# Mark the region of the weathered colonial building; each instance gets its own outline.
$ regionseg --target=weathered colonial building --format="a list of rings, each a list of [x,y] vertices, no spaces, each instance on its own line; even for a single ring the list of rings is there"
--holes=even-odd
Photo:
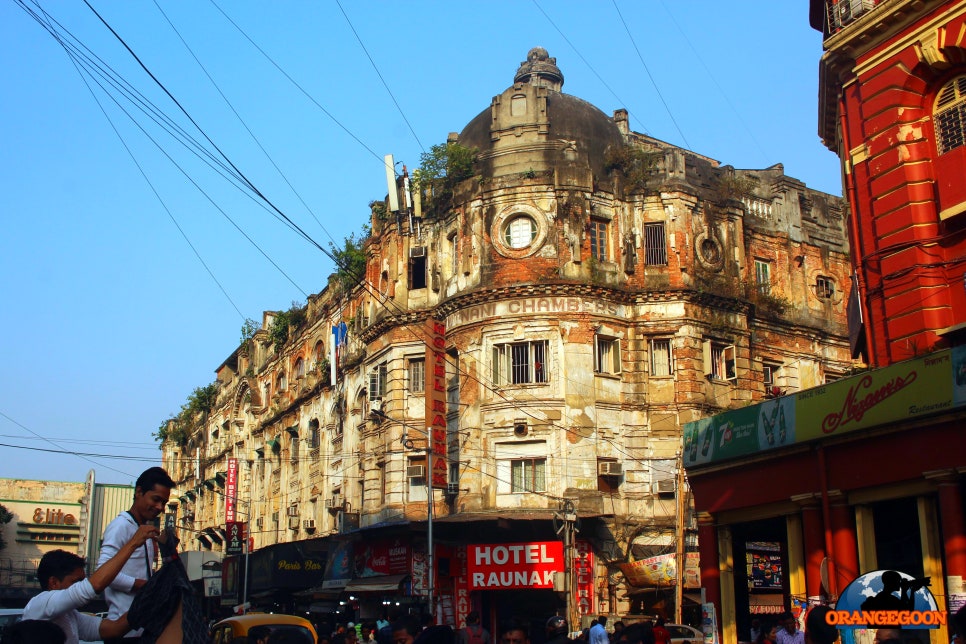
[[[301,310],[265,314],[261,328],[218,368],[215,400],[168,424],[163,447],[166,466],[176,480],[179,521],[197,534],[201,547],[222,547],[229,459],[238,463],[236,518],[249,522],[254,549],[247,598],[290,593],[294,602],[324,610],[343,588],[363,618],[384,609],[384,595],[435,596],[442,620],[459,623],[472,606],[491,620],[521,611],[535,618],[561,608],[554,584],[570,590],[572,616],[625,612],[663,597],[627,583],[638,559],[673,551],[675,526],[694,527],[676,505],[684,422],[838,378],[851,370],[844,303],[849,273],[844,202],[785,175],[781,166],[745,171],[629,130],[626,110],[609,116],[579,98],[562,93],[563,74],[545,50],[530,51],[508,88],[439,151],[450,162],[444,180],[422,175],[411,193],[409,177],[393,177],[393,195],[372,205],[372,234],[365,242],[364,280],[333,281]],[[432,495],[434,560],[427,566],[428,457],[426,392],[444,394],[445,450],[445,481]],[[445,360],[426,362],[432,319],[445,323]],[[512,553],[545,553],[522,575]],[[284,572],[304,573],[328,556],[327,574],[282,578]],[[269,554],[282,542],[296,542],[298,555]],[[555,556],[562,535],[576,537],[573,550]],[[240,600],[244,590],[231,582],[226,604]]]

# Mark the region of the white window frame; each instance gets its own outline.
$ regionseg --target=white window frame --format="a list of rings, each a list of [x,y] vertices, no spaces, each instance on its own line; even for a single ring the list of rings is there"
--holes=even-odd
[[[621,372],[621,348],[620,339],[616,337],[599,334],[595,334],[594,343],[594,373],[610,375],[619,375]]]
[[[424,357],[414,357],[408,359],[407,366],[407,383],[409,392],[415,394],[421,394],[425,393],[425,385],[426,379],[425,366],[426,362]]]
[[[775,385],[777,378],[777,372],[780,366],[772,363],[765,363],[763,366],[763,384],[767,387]]]
[[[818,297],[822,299],[831,299],[835,293],[835,282],[833,278],[823,275],[818,275],[816,278],[815,290]]]
[[[727,381],[737,381],[736,350],[735,345],[729,345],[711,340],[704,340],[702,345],[703,353],[703,359],[704,375],[714,380]]]
[[[369,379],[367,391],[369,400],[380,399],[387,395],[388,383],[388,366],[387,362],[382,362],[372,367],[369,373]]]
[[[549,465],[547,461],[548,446],[546,441],[538,440],[536,441],[515,441],[511,443],[497,443],[494,450],[496,455],[497,477],[497,493],[502,495],[509,494],[521,494],[546,492],[549,476]],[[520,489],[514,485],[513,475],[515,468],[526,467],[526,463],[530,463],[534,468],[534,483],[542,475],[542,489],[534,490]],[[538,474],[538,467],[543,471]]]
[[[419,465],[424,468],[424,476],[420,477],[409,477],[407,472],[406,481],[407,479],[407,500],[411,502],[424,502],[428,500],[428,472],[426,472],[427,461],[424,457],[417,459],[409,459],[406,461],[407,467]]]
[[[674,371],[673,352],[671,338],[654,338],[649,341],[650,364],[652,377],[668,377],[672,376]],[[658,373],[658,366],[660,366],[656,358],[662,354],[666,355],[667,361],[666,369],[667,373]]]
[[[508,248],[516,250],[527,248],[533,244],[537,237],[538,233],[538,229],[536,221],[529,214],[519,213],[510,217],[505,224],[503,234],[504,236],[503,241]],[[526,230],[522,227],[526,225]]]
[[[759,259],[754,259],[755,273],[755,278],[756,286],[759,292],[764,295],[770,295],[771,291],[771,262]]]
[[[549,383],[549,342],[545,340],[535,340],[531,341],[513,342],[494,344],[492,352],[491,377],[496,386],[543,384]]]

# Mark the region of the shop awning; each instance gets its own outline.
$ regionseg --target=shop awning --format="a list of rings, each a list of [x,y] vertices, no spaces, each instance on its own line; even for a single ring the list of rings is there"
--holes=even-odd
[[[410,574],[400,574],[396,575],[390,575],[353,579],[344,588],[344,592],[381,592],[398,591],[401,584],[410,578]]]

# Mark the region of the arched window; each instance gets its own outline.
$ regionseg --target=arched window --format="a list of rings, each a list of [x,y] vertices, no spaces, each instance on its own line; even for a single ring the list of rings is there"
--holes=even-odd
[[[966,146],[966,74],[953,79],[944,85],[937,97],[934,116],[938,153],[942,155],[956,148]]]
[[[314,350],[314,356],[315,366],[321,366],[325,359],[325,348],[324,344],[321,340],[316,343]]]
[[[933,115],[933,123],[938,154],[935,163],[936,186],[938,190],[940,212],[939,219],[944,220],[966,213],[966,182],[962,181],[963,172],[966,167],[966,75],[960,75],[947,82],[937,94]]]
[[[286,374],[282,371],[277,378],[277,384],[276,391],[280,394],[284,393],[287,389],[287,381]]]
[[[303,359],[301,357],[296,360],[295,367],[295,372],[296,378],[301,378],[305,376],[305,367]]]

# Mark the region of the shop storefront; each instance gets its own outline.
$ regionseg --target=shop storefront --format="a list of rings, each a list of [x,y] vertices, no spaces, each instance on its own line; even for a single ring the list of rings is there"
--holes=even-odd
[[[809,604],[833,604],[858,575],[882,569],[896,570],[913,578],[931,577],[931,590],[942,610],[954,610],[966,602],[963,580],[966,569],[963,472],[966,468],[966,440],[962,429],[966,416],[966,377],[956,381],[954,365],[966,363],[966,349],[942,351],[791,395],[714,416],[685,426],[685,462],[698,513],[702,586],[719,613],[723,643],[731,644],[748,638],[749,621],[787,610],[800,615]],[[943,627],[923,635],[935,644],[949,640]]]
[[[223,607],[233,607],[242,603],[247,589],[247,600],[251,610],[290,612],[296,611],[296,595],[321,584],[328,556],[328,545],[324,539],[309,540],[271,545],[253,552],[247,556],[226,557],[222,567],[222,596],[221,603]],[[246,590],[244,583],[246,564],[248,571],[248,582]]]

